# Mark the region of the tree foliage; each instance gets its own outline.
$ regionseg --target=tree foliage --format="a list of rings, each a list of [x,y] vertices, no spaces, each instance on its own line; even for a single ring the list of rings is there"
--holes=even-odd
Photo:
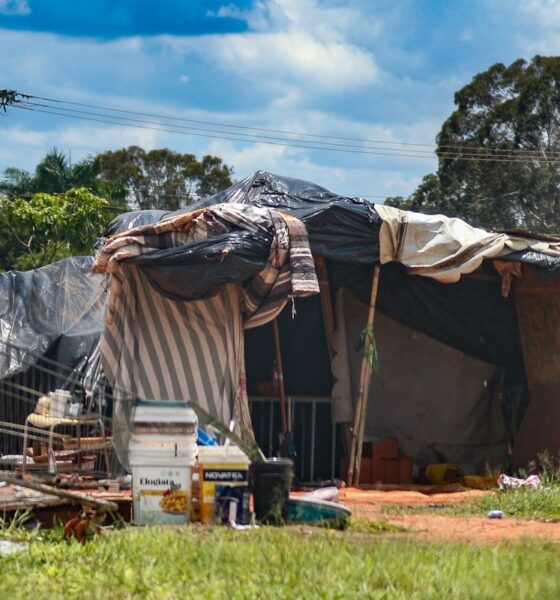
[[[204,156],[199,162],[193,154],[181,154],[165,148],[147,151],[137,146],[130,146],[113,152],[109,151],[99,155],[95,159],[98,165],[99,173],[98,180],[103,192],[110,197],[115,197],[128,200],[132,205],[142,209],[161,209],[174,210],[188,205],[199,197],[214,194],[230,186],[233,169],[224,164],[220,158],[212,156]]]
[[[463,218],[475,225],[493,228],[526,228],[543,231],[560,231],[560,162],[556,162],[560,151],[560,57],[535,56],[529,63],[520,59],[508,66],[499,63],[476,75],[471,82],[455,94],[456,109],[444,123],[437,138],[438,172],[425,177],[416,191],[407,199],[399,197],[389,198],[386,204],[429,213],[442,213]],[[521,156],[518,151],[532,152]],[[473,161],[475,151],[480,157]]]
[[[37,193],[63,193],[72,188],[79,187],[88,188],[97,195],[107,198],[111,204],[125,209],[130,208],[175,210],[188,205],[201,197],[222,191],[232,184],[233,169],[223,163],[222,158],[206,155],[199,161],[194,154],[181,154],[165,148],[147,151],[137,146],[130,147],[89,156],[72,165],[65,154],[54,148],[38,164],[33,175],[26,171],[12,167],[5,170],[3,179],[0,183],[0,194],[10,198],[28,198]]]
[[[58,259],[77,254],[90,254],[97,238],[103,231],[112,215],[107,210],[108,204],[106,200],[95,195],[85,188],[73,188],[61,194],[38,193],[29,198],[0,199],[0,222],[4,235],[11,240],[11,251],[2,257],[8,264],[3,266],[24,269],[40,267]]]
[[[131,208],[174,210],[186,206],[201,197],[216,193],[230,186],[233,170],[218,157],[208,155],[199,160],[192,154],[180,154],[164,148],[148,151],[136,146],[89,156],[73,165],[65,154],[54,148],[38,163],[33,173],[14,167],[6,169],[0,185],[0,270],[34,268],[73,254],[91,253],[96,238],[116,213]]]

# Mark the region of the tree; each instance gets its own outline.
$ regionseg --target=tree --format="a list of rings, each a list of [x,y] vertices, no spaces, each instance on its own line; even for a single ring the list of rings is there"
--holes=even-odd
[[[34,192],[43,192],[53,194],[66,192],[72,185],[72,170],[69,161],[64,153],[54,148],[36,165],[35,173],[32,182]]]
[[[419,187],[408,199],[390,197],[388,204],[434,213],[441,212],[450,216],[460,216],[475,225],[491,228],[512,228],[521,227],[543,231],[560,231],[560,84],[560,57],[535,56],[529,63],[520,59],[507,67],[499,63],[476,75],[471,82],[455,94],[456,109],[444,123],[437,137],[438,172],[425,177]]]
[[[137,146],[132,146],[115,151],[104,152],[96,157],[99,170],[97,184],[101,192],[109,198],[127,199],[140,209],[160,209],[175,210],[192,203],[199,197],[221,191],[232,184],[231,176],[233,172],[232,168],[224,164],[220,158],[212,156],[206,156],[199,162],[193,154],[181,154],[165,148],[147,151]]]
[[[79,162],[72,165],[63,153],[54,148],[37,165],[33,176],[27,171],[11,167],[4,171],[4,180],[0,182],[0,194],[10,198],[30,198],[35,192],[62,193],[74,187],[87,188],[97,195],[108,199],[112,206],[121,206],[123,210],[131,208],[175,210],[188,205],[201,197],[222,191],[232,184],[233,168],[224,164],[221,158],[208,155],[198,161],[194,154],[181,154],[165,148],[148,151],[136,146],[89,156]]]
[[[77,254],[90,254],[94,243],[113,215],[107,210],[108,204],[106,200],[95,195],[85,188],[75,188],[60,194],[52,194],[40,193],[33,195],[31,199],[0,199],[0,217],[3,228],[11,238],[13,251],[9,258],[12,264],[0,265],[9,268],[27,269],[40,267],[58,259]]]

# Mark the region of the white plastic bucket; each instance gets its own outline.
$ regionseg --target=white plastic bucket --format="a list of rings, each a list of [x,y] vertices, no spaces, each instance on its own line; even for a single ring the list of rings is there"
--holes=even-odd
[[[130,462],[132,470],[132,482],[134,521],[138,524],[182,524],[189,523],[192,500],[191,473],[196,454],[196,446],[192,444],[184,445],[177,445],[177,453],[169,446],[158,448],[146,444],[130,448]]]
[[[196,439],[197,416],[185,402],[141,401],[135,408],[133,419],[134,426],[129,446],[129,457],[132,473],[132,486],[134,521],[139,524],[183,524],[189,522],[192,500],[191,472],[197,454]]]

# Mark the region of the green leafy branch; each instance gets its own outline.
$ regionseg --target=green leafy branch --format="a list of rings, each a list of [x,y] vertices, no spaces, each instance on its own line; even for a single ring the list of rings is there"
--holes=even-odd
[[[368,324],[362,332],[360,340],[363,345],[364,356],[366,356],[371,367],[374,372],[379,372],[379,358],[372,324]]]

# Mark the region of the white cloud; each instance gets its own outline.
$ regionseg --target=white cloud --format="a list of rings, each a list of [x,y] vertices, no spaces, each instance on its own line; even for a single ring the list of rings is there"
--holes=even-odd
[[[497,0],[493,8],[498,10],[500,19],[503,11],[507,11],[507,23],[512,31],[511,37],[513,46],[518,48],[518,54],[528,59],[534,54],[557,55],[560,50],[560,0],[526,0],[512,6],[508,0]]]
[[[3,14],[11,16],[26,15],[32,13],[29,5],[28,0],[0,0],[0,14]]]
[[[31,129],[20,125],[0,128],[0,136],[2,140],[0,147],[0,158],[4,167],[13,166],[30,169],[43,157],[46,152],[55,147],[64,152],[70,153],[73,161],[78,161],[89,154],[130,145],[137,145],[147,148],[152,148],[159,145],[159,132],[119,126],[99,127],[91,125],[72,124],[68,126],[59,126],[46,130]]]
[[[263,86],[271,84],[281,88],[283,84],[291,86],[297,83],[319,92],[344,93],[350,88],[357,88],[372,85],[378,80],[379,70],[371,54],[353,45],[340,42],[325,42],[314,38],[307,33],[300,31],[291,32],[232,34],[221,36],[210,35],[193,38],[180,38],[162,35],[162,41],[182,55],[195,55],[202,60],[225,71],[245,77],[251,82]]]
[[[543,26],[547,28],[553,27],[559,30],[560,26],[560,0],[525,0],[519,5],[521,10]]]
[[[358,10],[332,2],[320,5],[314,0],[271,0],[257,3],[252,13],[237,13],[233,5],[223,11],[247,21],[251,31],[237,34],[187,37],[171,36],[135,37],[104,41],[60,36],[51,34],[0,30],[0,44],[8,51],[2,73],[9,87],[41,95],[146,112],[146,102],[150,112],[200,120],[349,137],[432,143],[442,120],[434,114],[435,99],[448,92],[431,92],[438,82],[424,83],[382,72],[370,44],[360,43],[363,38],[374,37],[381,21],[371,16],[365,18]],[[134,144],[149,148],[167,146],[179,152],[219,155],[234,166],[237,179],[259,169],[311,180],[340,193],[358,195],[408,195],[424,173],[434,170],[432,162],[370,155],[349,155],[258,144],[248,144],[83,122],[64,121],[46,116],[19,113],[0,123],[0,171],[10,165],[32,168],[52,145],[71,152],[74,162],[92,152]],[[227,90],[221,108],[214,98],[213,109],[206,109],[202,101],[186,108],[176,100],[180,95],[166,93],[168,87],[189,91],[200,83],[200,70],[216,81],[225,73],[235,75],[235,85],[260,94],[258,111],[248,99],[241,105],[227,102]],[[403,105],[401,126],[397,112],[388,119],[377,112],[396,100]],[[365,108],[357,112],[347,99]],[[186,80],[194,82],[187,87],[180,87]],[[12,121],[23,125],[16,131]],[[371,92],[379,94],[372,101]]]
[[[221,68],[259,81],[260,85],[272,79],[279,82],[297,81],[301,84],[323,91],[327,90],[331,93],[341,93],[348,87],[358,88],[377,83],[380,72],[375,59],[369,50],[356,44],[357,39],[366,39],[370,42],[377,34],[381,25],[380,18],[366,18],[358,11],[346,6],[320,5],[317,0],[269,0],[256,2],[253,8],[244,11],[232,3],[221,6],[214,16],[233,18],[246,21],[250,29],[247,33],[191,38],[167,38],[168,43],[181,53],[195,54]]]

